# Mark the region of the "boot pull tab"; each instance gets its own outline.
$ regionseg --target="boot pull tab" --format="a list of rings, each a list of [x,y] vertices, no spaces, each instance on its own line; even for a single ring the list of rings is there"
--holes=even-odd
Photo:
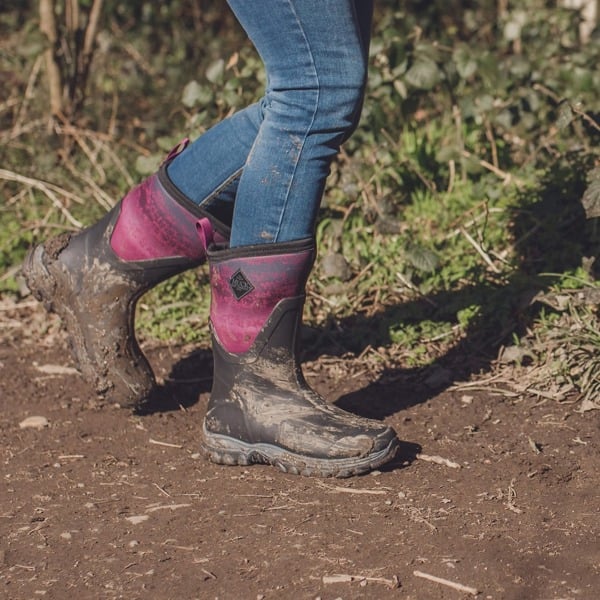
[[[212,224],[208,218],[204,217],[196,222],[196,229],[201,241],[205,251],[213,244],[214,238],[214,230]]]
[[[190,142],[190,139],[186,137],[182,140],[174,147],[170,151],[166,157],[161,164],[166,164],[172,161],[172,160],[186,149]]]

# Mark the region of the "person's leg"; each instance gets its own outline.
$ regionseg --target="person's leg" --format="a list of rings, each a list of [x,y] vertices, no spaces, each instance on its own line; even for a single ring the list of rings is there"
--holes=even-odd
[[[23,272],[30,290],[50,310],[59,314],[66,329],[76,362],[84,377],[102,397],[122,405],[139,404],[148,397],[155,384],[154,373],[136,340],[134,319],[137,299],[160,281],[205,262],[205,249],[196,229],[197,220],[208,215],[224,240],[228,238],[237,181],[262,120],[261,106],[257,103],[217,125],[193,144],[173,151],[158,171],[128,192],[104,218],[77,234],[60,236],[38,245],[31,250],[23,266]]]
[[[289,157],[293,161],[286,165],[278,190],[271,187],[268,194],[277,198],[284,225],[279,240],[301,237],[301,233],[285,233],[296,220],[296,211],[304,205],[310,208],[305,213],[309,222],[314,217],[331,161],[340,145],[353,131],[359,120],[366,71],[374,0],[352,0],[345,2],[304,2],[270,1],[259,4],[233,0],[230,5],[264,60],[269,80],[268,90],[261,100],[215,125],[197,139],[168,166],[168,175],[174,185],[188,198],[229,224],[240,179],[252,150],[251,168],[243,178],[242,201],[236,211],[236,220],[241,224],[240,233],[245,239],[234,238],[233,245],[255,241],[255,233],[247,228],[264,214],[265,202],[255,187],[257,181],[265,179],[261,171],[272,173]],[[307,139],[302,154],[293,155],[299,139]],[[287,21],[293,32],[292,39],[277,25]],[[298,201],[295,197],[298,193],[306,195],[306,201]],[[308,164],[296,173],[296,163]],[[268,162],[276,154],[279,162]],[[267,127],[261,127],[267,113]],[[296,22],[288,20],[294,13]],[[306,181],[310,186],[303,192]],[[319,18],[326,13],[327,19]]]
[[[188,198],[196,204],[201,206],[223,222],[231,223],[232,216],[238,181],[258,132],[263,118],[262,102],[257,102],[211,127],[170,163],[167,172],[172,183]]]
[[[261,56],[266,68],[268,85],[263,103],[263,119],[242,173],[237,190],[231,237],[231,247],[268,242],[280,242],[312,236],[317,212],[330,166],[342,143],[356,126],[366,83],[368,34],[372,5],[369,0],[355,4],[354,0],[263,0],[259,3],[245,0],[229,0],[229,4]]]
[[[211,316],[214,363],[213,386],[203,429],[205,454],[215,463],[236,464],[269,463],[287,472],[309,475],[345,477],[366,472],[392,459],[399,445],[395,433],[389,426],[350,414],[328,404],[305,383],[298,360],[297,343],[305,295],[304,289],[315,255],[314,224],[329,166],[340,145],[355,127],[360,111],[366,73],[366,45],[353,0],[228,0],[266,63],[269,84],[264,103],[264,118],[238,184],[230,246],[208,245],[211,288]],[[211,238],[209,221],[201,221],[205,239]],[[362,17],[370,22],[370,11]]]

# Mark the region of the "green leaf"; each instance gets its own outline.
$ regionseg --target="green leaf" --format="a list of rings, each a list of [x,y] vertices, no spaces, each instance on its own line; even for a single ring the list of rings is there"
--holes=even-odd
[[[177,145],[180,140],[180,136],[174,137],[176,136],[159,136],[156,140],[157,145],[160,149],[166,151],[164,152],[169,152]]]
[[[574,114],[570,104],[568,101],[564,100],[559,104],[558,111],[558,116],[556,122],[557,127],[561,130],[565,130],[571,123],[575,119]]]
[[[212,92],[205,86],[200,85],[196,80],[191,80],[184,88],[182,96],[182,103],[188,108],[192,108],[195,106],[200,106],[209,103],[212,98]]]
[[[412,266],[421,271],[428,272],[434,271],[439,266],[439,259],[436,253],[429,249],[416,244],[410,244],[406,250],[406,256]]]
[[[511,41],[516,40],[520,38],[522,28],[521,24],[516,21],[510,21],[505,24],[503,33],[506,40]]]
[[[514,10],[510,16],[509,20],[505,23],[503,31],[504,37],[507,41],[515,41],[521,37],[522,31],[528,20],[528,13],[523,10]]]
[[[430,90],[441,81],[442,75],[438,66],[432,59],[425,57],[419,57],[408,70],[404,77],[406,82],[415,88],[425,90]]]
[[[468,48],[461,46],[454,50],[453,55],[453,59],[459,74],[463,79],[469,79],[477,70],[477,63]]]
[[[596,167],[590,174],[588,178],[589,184],[583,195],[581,202],[585,211],[586,216],[588,219],[600,217],[600,167]]]
[[[438,148],[436,155],[436,161],[439,163],[446,163],[452,160],[456,161],[460,160],[461,156],[460,149],[455,145],[443,145]]]
[[[218,83],[222,81],[224,75],[225,69],[225,61],[222,59],[218,59],[209,65],[206,71],[206,78],[212,83]]]
[[[149,175],[155,172],[163,157],[162,154],[152,154],[154,155],[146,156],[140,155],[136,160],[135,168],[140,175]]]
[[[405,84],[402,80],[398,79],[394,79],[393,86],[396,91],[400,96],[402,99],[406,99],[408,96],[408,92]]]

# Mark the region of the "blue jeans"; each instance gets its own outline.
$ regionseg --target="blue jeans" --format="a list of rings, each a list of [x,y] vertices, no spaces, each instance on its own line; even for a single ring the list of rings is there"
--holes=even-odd
[[[227,203],[234,201],[230,247],[290,241],[314,236],[315,221],[331,163],[342,143],[355,129],[360,115],[367,75],[367,60],[373,4],[372,0],[227,0],[230,6],[264,62],[267,78],[266,93],[261,100],[209,129],[170,164],[168,173],[174,184],[191,199],[218,217],[228,211]]]

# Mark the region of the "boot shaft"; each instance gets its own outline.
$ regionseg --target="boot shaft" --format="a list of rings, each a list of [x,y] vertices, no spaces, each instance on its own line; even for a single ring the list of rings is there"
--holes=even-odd
[[[299,317],[302,311],[305,284],[313,264],[315,249],[313,239],[278,244],[265,244],[229,249],[219,249],[213,246],[208,250],[211,286],[211,324],[215,340],[222,349],[231,354],[243,354],[250,350],[259,334],[270,322],[279,304],[293,304]]]
[[[205,248],[195,229],[198,220],[209,216],[204,210],[189,200],[173,185],[168,176],[166,163],[155,173],[130,191],[120,202],[120,213],[111,236],[110,244],[116,255],[124,261],[144,261],[178,257],[196,260],[205,258]],[[229,229],[212,218],[218,241],[228,240]]]
[[[112,249],[124,261],[142,261],[176,257],[197,258],[205,252],[195,231],[195,224],[199,216],[182,207],[166,191],[160,180],[158,174],[154,174],[132,189],[121,201],[120,213],[112,234],[110,242]]]

